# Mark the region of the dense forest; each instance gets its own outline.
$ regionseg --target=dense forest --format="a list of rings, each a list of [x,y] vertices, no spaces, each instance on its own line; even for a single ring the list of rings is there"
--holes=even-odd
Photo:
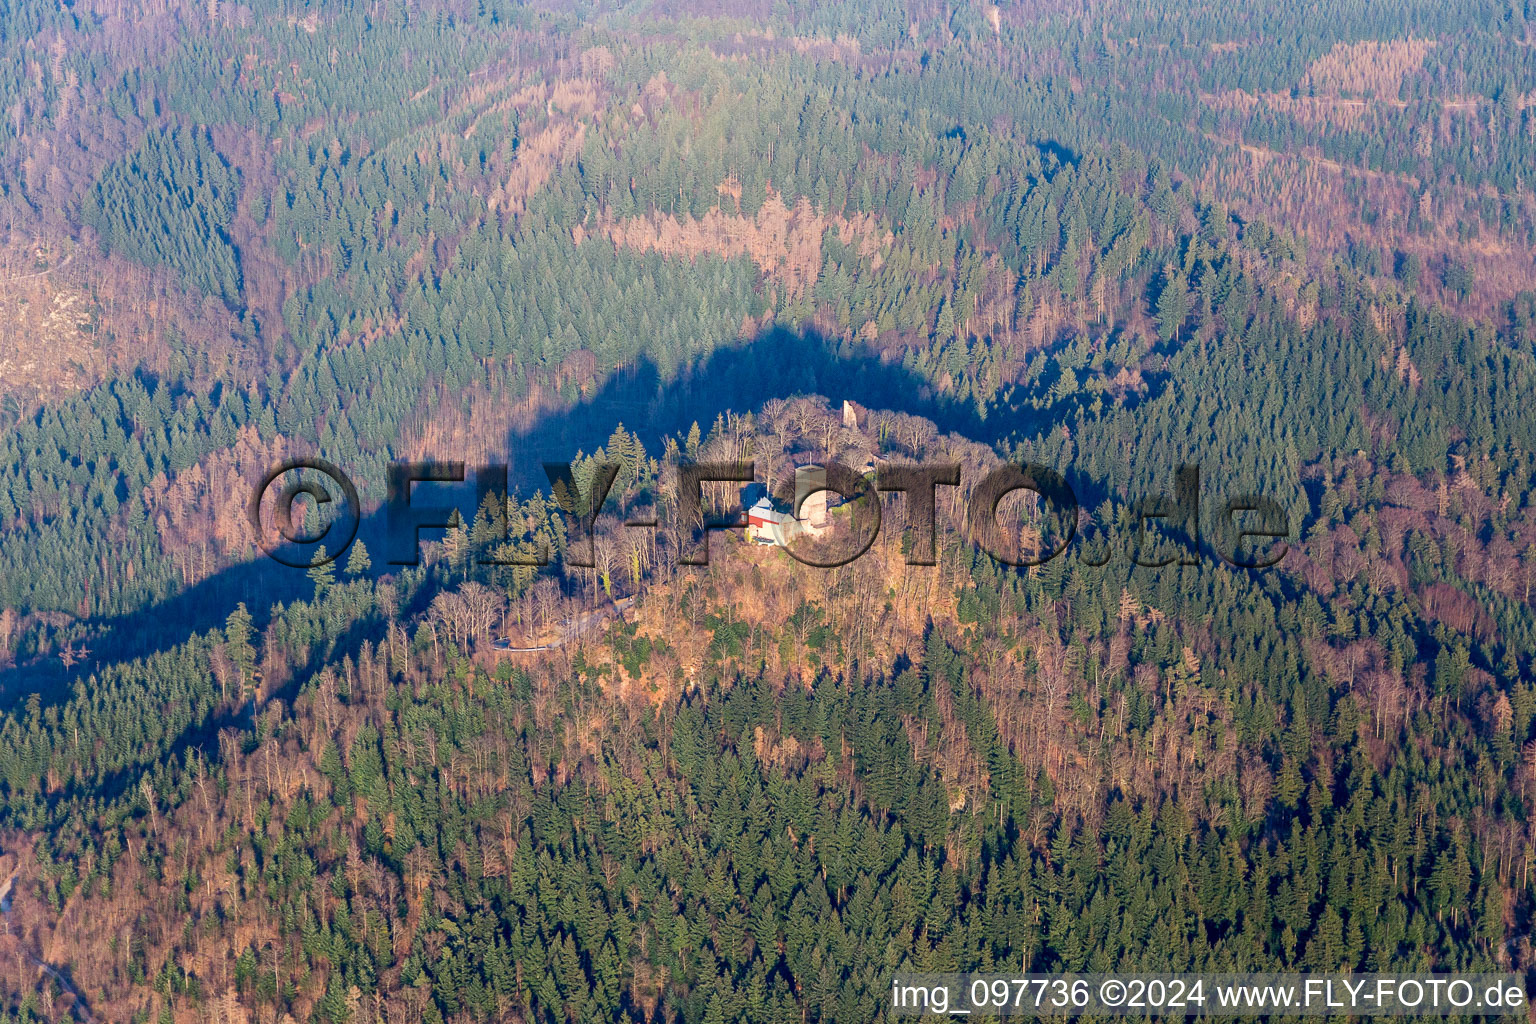
[[[1515,0],[1087,4],[958,0],[358,4],[0,0],[0,996],[0,1022],[764,1021],[884,1019],[891,975],[920,971],[1501,971],[1536,979],[1536,198],[1536,11]],[[834,570],[705,525],[680,496],[680,466],[747,459],[771,490],[808,465],[960,464],[961,484],[938,489],[937,565],[918,564],[907,496],[887,493],[872,549]],[[246,503],[268,467],[298,455],[342,466],[361,492],[359,540],[286,567],[262,555]],[[387,466],[424,458],[509,463],[509,486],[422,539],[420,565],[390,564],[384,532]],[[1012,559],[991,556],[965,506],[984,473],[1008,461],[1063,473],[1081,506],[1063,556],[1024,566],[1059,537],[1041,505],[1016,495],[998,506]],[[1234,568],[1227,502],[1258,494],[1284,513],[1274,568]],[[1146,522],[1184,465],[1200,467],[1198,540]],[[737,485],[707,484],[704,513],[728,516],[744,504]],[[595,521],[580,505],[607,471],[615,481]],[[316,533],[337,511],[300,502]],[[1185,540],[1195,557],[1145,557]]]

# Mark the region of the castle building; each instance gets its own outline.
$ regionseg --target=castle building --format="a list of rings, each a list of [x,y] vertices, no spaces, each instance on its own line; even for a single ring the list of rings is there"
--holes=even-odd
[[[800,506],[801,516],[797,520],[791,512],[777,509],[769,495],[763,494],[746,512],[747,538],[754,543],[777,546],[782,546],[799,536],[819,537],[830,528],[831,522],[825,469],[820,466],[810,465],[796,468],[796,499]]]

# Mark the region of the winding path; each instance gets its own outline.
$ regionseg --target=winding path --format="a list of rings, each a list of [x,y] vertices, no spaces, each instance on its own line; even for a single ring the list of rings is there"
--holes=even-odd
[[[94,1024],[94,1018],[85,999],[73,986],[69,978],[53,966],[29,952],[24,954],[29,962],[57,982],[63,992],[71,997],[71,1010],[86,1024]],[[15,880],[19,872],[12,872],[0,885],[0,914],[8,914],[10,909],[10,895]]]

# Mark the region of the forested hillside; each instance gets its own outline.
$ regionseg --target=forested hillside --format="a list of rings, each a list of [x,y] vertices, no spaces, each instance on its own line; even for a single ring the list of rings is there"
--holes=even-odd
[[[780,2],[302,4],[0,1],[0,888],[0,1021],[744,1021],[881,1019],[897,971],[1532,970],[1536,909],[1536,199],[1536,41],[1519,0],[1174,3]],[[939,490],[937,566],[916,564],[905,497],[885,496],[881,534],[865,556],[830,571],[717,532],[708,565],[681,565],[696,528],[677,490],[680,463],[754,459],[758,481],[777,487],[807,464],[960,463],[962,485]],[[294,570],[262,556],[246,505],[266,469],[299,454],[340,465],[362,492],[360,540],[333,562]],[[991,558],[965,505],[984,472],[1008,460],[1062,472],[1082,507],[1065,555],[1028,568]],[[420,567],[388,564],[382,538],[386,467],[407,458],[509,462],[511,486],[454,529],[427,532]],[[1136,565],[1141,501],[1173,491],[1180,465],[1199,465],[1202,544],[1186,564]],[[1234,568],[1223,503],[1254,494],[1276,501],[1286,521],[1274,568]],[[591,543],[540,463],[571,463],[578,490],[618,465]],[[1041,507],[1012,497],[1000,507],[1011,551],[1039,554],[1053,539]],[[706,511],[736,511],[737,489],[713,485]]]

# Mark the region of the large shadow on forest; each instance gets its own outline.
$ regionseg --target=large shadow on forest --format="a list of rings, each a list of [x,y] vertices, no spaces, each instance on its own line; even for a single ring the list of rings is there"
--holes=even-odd
[[[960,434],[987,443],[1020,424],[1005,411],[983,418],[974,404],[935,394],[930,382],[899,364],[883,360],[860,343],[826,338],[818,334],[773,329],[744,344],[720,349],[667,379],[649,359],[614,373],[589,398],[541,419],[532,429],[512,433],[506,441],[512,485],[526,492],[549,485],[540,467],[542,462],[566,462],[605,443],[618,424],[640,437],[653,456],[660,453],[664,437],[684,435],[695,422],[706,435],[718,416],[727,411],[754,412],[770,399],[819,394],[836,406],[845,398],[870,408],[894,410],[933,420],[940,431]]]
[[[826,338],[816,333],[771,329],[745,343],[720,348],[674,374],[666,375],[646,359],[610,375],[591,395],[505,438],[510,486],[524,494],[549,486],[541,465],[545,462],[567,462],[604,444],[618,424],[638,435],[653,454],[660,454],[664,437],[685,434],[695,421],[706,434],[718,416],[728,410],[755,411],[770,399],[819,394],[836,404],[847,398],[869,407],[897,410],[932,420],[940,429],[987,443],[1024,424],[1006,410],[983,417],[972,404],[936,394],[924,378],[858,343]],[[314,590],[304,571],[263,557],[228,568],[158,603],[130,614],[91,621],[96,639],[86,660],[67,671],[57,659],[0,670],[0,706],[13,707],[31,693],[40,693],[47,705],[67,696],[75,679],[86,678],[98,667],[167,648],[222,624],[236,604],[244,602],[261,628],[274,604],[309,598]],[[384,514],[382,508],[365,517],[358,532],[373,557],[375,573],[392,571],[384,564]],[[373,627],[361,623],[332,648],[335,657],[354,652]],[[443,451],[433,456],[447,461],[462,457],[461,452]],[[295,686],[305,678],[302,667],[294,673]],[[461,491],[460,501],[473,501]]]

